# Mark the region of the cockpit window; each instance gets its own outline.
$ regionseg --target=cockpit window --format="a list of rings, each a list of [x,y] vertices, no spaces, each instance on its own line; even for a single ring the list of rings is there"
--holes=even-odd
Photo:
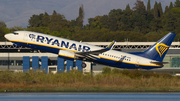
[[[18,35],[18,33],[13,32],[14,35]]]

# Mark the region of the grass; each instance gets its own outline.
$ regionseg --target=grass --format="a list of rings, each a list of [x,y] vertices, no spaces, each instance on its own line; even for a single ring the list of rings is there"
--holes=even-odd
[[[122,91],[180,91],[180,78],[166,74],[161,74],[149,72],[142,72],[138,70],[124,70],[114,69],[112,70],[108,68],[110,67],[104,67],[103,70],[102,74],[99,74],[94,76],[91,74],[86,74],[84,75],[79,71],[72,70],[72,71],[66,73],[48,74],[39,71],[33,72],[33,70],[29,71],[26,73],[14,73],[9,71],[5,71],[0,73],[0,92],[8,91],[11,92],[33,92],[52,91],[63,92],[76,91],[74,92],[83,91],[92,91],[90,92],[99,91],[101,92],[106,91],[113,91],[117,92]]]

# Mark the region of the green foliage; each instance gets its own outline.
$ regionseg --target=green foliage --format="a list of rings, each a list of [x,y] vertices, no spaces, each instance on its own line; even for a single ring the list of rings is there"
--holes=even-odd
[[[130,6],[128,5],[130,4],[127,5],[125,10],[128,10],[126,11],[131,10]]]
[[[170,11],[173,7],[173,3],[171,2],[170,2],[169,9]]]
[[[6,41],[6,38],[5,40],[4,36],[6,33],[10,33],[10,31],[7,27],[6,29],[6,24],[2,21],[0,21],[0,41]]]
[[[141,41],[145,41],[145,40],[142,33],[138,32],[128,31],[119,31],[113,32],[115,31],[110,31],[107,29],[101,29],[99,30],[83,30],[78,33],[73,34],[73,37],[71,39],[79,41],[87,41],[85,42],[94,41],[102,42],[104,41],[106,42],[114,40],[119,41],[124,41],[125,39],[129,39],[128,40],[133,42],[133,41],[137,42]],[[141,36],[143,37],[138,37]],[[88,33],[88,37],[87,35]]]
[[[15,31],[23,30],[27,30],[21,26],[15,26],[11,28],[8,29],[12,32]]]
[[[152,42],[155,41],[159,40],[163,35],[164,37],[164,35],[158,32],[149,32],[149,33],[145,35],[145,38],[148,39],[146,40],[151,42],[152,40]]]
[[[158,17],[158,6],[157,1],[155,1],[154,10],[154,18],[157,19]]]
[[[175,4],[174,2],[174,7],[180,7],[180,1],[178,0],[176,0]]]
[[[135,69],[136,70],[132,70],[129,74],[128,76],[131,78],[138,78],[142,76],[142,74],[139,70]]]
[[[2,27],[0,27],[0,41],[6,41],[5,37],[4,36],[5,34],[10,32],[8,28]]]
[[[168,6],[167,5],[165,8],[165,15],[169,10]]]
[[[142,78],[146,78],[148,79],[152,77],[157,78],[165,78],[169,79],[173,78],[172,76],[168,74],[164,74],[149,72],[148,71],[144,72],[140,70],[136,69],[129,69],[131,70],[125,69],[122,70],[115,68],[111,70],[111,68],[109,67],[104,67],[102,70],[102,74],[106,76],[105,77],[108,75],[121,75],[121,76],[123,75],[127,77],[135,79],[135,78],[137,79]],[[99,76],[95,79],[99,80],[101,76],[102,75],[97,75]]]
[[[113,68],[115,69],[112,69],[111,73],[113,74],[117,74],[121,73],[121,70],[117,68]]]
[[[13,78],[12,77],[12,72],[11,72],[7,70],[3,72],[1,72],[0,81],[4,83],[12,82]]]
[[[105,67],[102,69],[102,73],[105,74],[110,74],[111,72],[111,68],[109,67]]]
[[[149,79],[150,77],[161,78],[168,78],[169,79],[173,78],[171,75],[167,74],[163,74],[150,72],[146,71],[147,72],[143,72],[140,70],[135,69],[133,70],[129,70],[125,69],[119,72],[126,76],[132,78],[141,78],[141,77]]]
[[[158,5],[158,17],[162,17],[163,16],[163,12],[161,4],[161,2],[159,2]]]
[[[151,9],[151,7],[150,0],[148,0],[147,7],[147,8],[148,13]]]
[[[180,28],[179,22],[180,24],[180,17],[179,19],[180,13],[180,7],[175,7],[177,8],[173,8],[164,15],[164,19],[162,20],[164,25],[163,28],[167,31],[171,31],[176,33],[180,33],[179,26]]]
[[[75,20],[67,21],[63,15],[59,14],[55,11],[54,10],[52,15],[48,15],[46,12],[43,14],[38,15],[34,15],[30,18],[29,23],[29,25],[32,25],[28,30],[31,30],[39,32],[45,33],[56,36],[61,37],[67,38],[79,41],[106,41],[104,42],[115,40],[119,41],[123,41],[127,39],[131,41],[156,41],[155,39],[160,38],[159,34],[148,34],[156,32],[159,33],[159,31],[172,31],[177,30],[176,32],[179,32],[178,29],[174,27],[177,24],[168,23],[169,22],[173,22],[175,23],[174,16],[170,18],[172,12],[171,10],[170,10],[173,6],[171,2],[170,7],[166,7],[166,11],[165,15],[163,14],[161,5],[160,1],[158,4],[156,1],[153,9],[151,9],[150,0],[148,0],[147,9],[146,11],[145,6],[143,2],[139,0],[137,0],[135,4],[135,7],[133,7],[133,11],[130,7],[129,4],[126,6],[125,10],[118,9],[114,9],[110,11],[108,15],[98,16],[91,18],[88,19],[89,24],[85,25],[82,29],[83,18],[84,20],[84,14],[83,5],[80,6],[79,11],[79,15]],[[34,21],[36,23],[30,23]],[[36,27],[33,27],[33,25],[36,25]],[[170,11],[171,11],[170,13],[166,13]],[[39,19],[39,21],[35,20]]]
[[[143,2],[144,1],[137,0],[135,4],[135,7],[132,8],[135,10],[136,14],[137,13],[141,15],[144,15],[146,13],[145,6]]]
[[[84,16],[84,12],[83,3],[79,9],[79,15],[77,19],[78,21],[78,26],[81,28],[83,25]]]
[[[2,21],[0,21],[0,25],[1,29],[2,27],[6,27],[6,24]]]
[[[169,87],[171,87],[177,91],[180,91],[176,89],[180,87],[179,83],[180,81],[179,77],[175,77],[167,74],[163,74],[151,72],[144,72],[140,70],[134,69],[136,70],[125,70],[127,69],[121,70],[115,68],[111,71],[110,67],[105,67],[103,70],[103,74],[94,75],[90,74],[82,74],[82,72],[75,70],[66,73],[48,74],[43,73],[45,72],[31,70],[25,73],[15,73],[8,71],[4,71],[0,73],[0,91],[5,91],[3,90],[10,91],[142,91],[140,90],[145,91],[145,90],[150,91],[169,91]],[[136,89],[130,89],[132,88],[138,88]],[[154,89],[158,89],[159,90],[154,90]]]
[[[29,19],[29,27],[38,27],[42,26],[42,19],[44,15],[42,13],[38,15],[33,14],[35,15],[31,15],[33,16]]]

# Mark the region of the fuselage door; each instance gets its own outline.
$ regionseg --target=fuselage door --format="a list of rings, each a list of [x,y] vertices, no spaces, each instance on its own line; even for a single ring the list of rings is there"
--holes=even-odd
[[[28,37],[29,37],[27,33],[24,33],[24,39],[23,37],[24,41],[28,41]]]
[[[141,59],[137,58],[135,66],[138,67],[139,67],[140,60]]]

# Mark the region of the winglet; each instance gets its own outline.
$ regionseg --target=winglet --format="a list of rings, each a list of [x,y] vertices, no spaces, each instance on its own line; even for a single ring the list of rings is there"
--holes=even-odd
[[[108,50],[112,49],[114,45],[116,42],[116,40],[113,40],[111,44],[107,46],[106,50],[107,49]]]

